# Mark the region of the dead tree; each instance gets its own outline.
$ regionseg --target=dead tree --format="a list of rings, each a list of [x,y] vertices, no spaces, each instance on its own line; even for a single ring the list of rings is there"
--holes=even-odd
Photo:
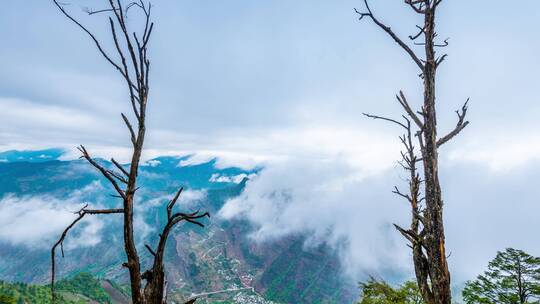
[[[403,193],[396,186],[394,193],[404,198],[410,203],[412,218],[409,230],[396,225],[397,230],[409,241],[412,250],[416,279],[423,297],[426,303],[451,304],[450,275],[447,262],[443,216],[443,202],[438,173],[438,148],[462,131],[470,123],[466,120],[467,102],[457,112],[458,120],[454,129],[440,139],[437,134],[436,95],[436,71],[448,55],[436,56],[436,48],[448,46],[448,38],[441,43],[436,42],[437,34],[435,29],[436,11],[443,0],[405,0],[406,5],[423,17],[423,24],[419,26],[417,34],[409,36],[414,45],[424,47],[423,56],[417,54],[409,44],[404,41],[374,15],[366,0],[364,0],[365,11],[355,10],[360,20],[368,19],[390,36],[406,53],[420,70],[419,75],[423,83],[423,105],[419,111],[413,110],[403,92],[398,92],[397,99],[406,114],[399,120],[367,114],[371,118],[385,120],[396,124],[405,129],[405,134],[400,138],[404,147],[400,163],[409,175],[408,180],[409,186],[408,193]],[[421,177],[419,167],[420,163],[423,169],[423,177]],[[414,142],[418,142],[419,154],[416,150]]]
[[[150,61],[147,56],[148,46],[154,25],[151,19],[151,4],[140,0],[123,5],[122,0],[108,0],[107,8],[93,11],[87,10],[88,15],[107,15],[116,55],[113,56],[93,33],[66,10],[65,6],[56,0],[52,0],[60,12],[89,36],[105,60],[122,76],[128,92],[134,123],[122,112],[121,116],[128,130],[132,148],[130,164],[125,167],[115,160],[111,158],[111,167],[104,165],[94,159],[83,145],[78,148],[84,159],[98,171],[108,181],[115,191],[114,197],[121,200],[122,208],[114,209],[88,209],[88,204],[77,212],[78,216],[63,232],[61,236],[51,249],[51,288],[53,304],[55,300],[55,252],[59,245],[64,256],[63,243],[68,232],[87,215],[119,214],[123,216],[123,231],[124,249],[127,261],[121,265],[128,269],[133,304],[162,304],[166,302],[166,284],[164,268],[164,254],[168,236],[176,225],[183,221],[202,226],[201,219],[210,215],[200,212],[186,213],[172,212],[183,189],[179,189],[163,210],[167,213],[167,222],[162,229],[157,247],[153,249],[150,245],[144,245],[153,257],[152,267],[142,272],[140,259],[135,241],[133,217],[135,196],[138,190],[137,179],[146,130],[145,124],[149,90],[149,81]],[[132,32],[128,27],[126,20],[131,10],[136,10],[143,17],[144,23],[140,32]]]

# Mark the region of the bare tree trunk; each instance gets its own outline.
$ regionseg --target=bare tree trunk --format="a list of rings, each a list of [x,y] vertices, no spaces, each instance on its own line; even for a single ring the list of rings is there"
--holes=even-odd
[[[425,60],[421,58],[410,46],[401,39],[387,26],[378,20],[372,12],[366,0],[364,1],[367,12],[356,11],[362,19],[366,17],[370,19],[393,39],[413,60],[420,70],[420,76],[423,80],[423,105],[420,111],[414,111],[409,104],[404,94],[400,91],[396,98],[407,114],[403,116],[404,123],[397,120],[375,115],[364,114],[371,118],[380,119],[394,123],[404,128],[406,133],[400,138],[405,148],[400,162],[404,169],[410,173],[409,184],[409,191],[406,195],[396,187],[394,193],[408,200],[411,206],[411,222],[410,229],[404,229],[395,224],[397,229],[410,243],[418,286],[425,302],[429,304],[451,304],[451,284],[445,249],[445,234],[443,216],[443,204],[442,193],[438,173],[438,148],[462,131],[470,123],[465,120],[467,108],[467,102],[462,106],[461,111],[457,111],[458,121],[455,128],[442,138],[438,138],[437,131],[436,96],[436,73],[439,66],[446,58],[446,54],[437,58],[436,47],[445,47],[449,44],[446,39],[441,45],[435,42],[437,35],[435,29],[436,11],[442,0],[405,0],[405,3],[424,18],[424,26],[417,26],[419,33],[409,36],[410,40],[414,41],[423,36],[423,42],[415,42],[414,45],[423,45]],[[422,182],[417,167],[418,162],[422,162],[423,168],[424,198],[420,194],[420,186]],[[417,156],[412,138],[414,135],[417,139],[421,157]],[[414,133],[412,123],[417,130]]]
[[[108,180],[116,192],[116,197],[122,199],[123,209],[105,209],[101,210],[87,209],[87,205],[77,212],[78,216],[64,231],[51,250],[51,284],[52,302],[55,303],[55,257],[56,249],[59,245],[64,256],[63,242],[67,234],[85,215],[114,214],[123,214],[123,224],[124,250],[128,261],[122,264],[128,269],[132,296],[132,304],[162,304],[166,301],[164,260],[164,254],[167,237],[176,224],[182,221],[186,221],[200,226],[204,226],[199,220],[204,217],[209,217],[208,213],[173,213],[173,209],[182,191],[182,187],[167,205],[165,209],[168,220],[161,234],[158,247],[155,252],[150,245],[144,245],[154,257],[154,262],[152,268],[141,273],[140,259],[135,242],[133,217],[135,197],[138,188],[137,183],[138,171],[144,144],[146,129],[145,125],[149,86],[149,75],[150,61],[147,56],[148,43],[153,29],[153,23],[150,19],[152,5],[141,0],[129,3],[125,8],[122,4],[122,0],[108,0],[109,8],[86,12],[90,15],[99,14],[109,14],[108,18],[116,52],[120,60],[114,60],[93,33],[71,16],[57,0],[52,0],[58,9],[70,20],[89,35],[103,57],[122,75],[128,90],[133,113],[136,122],[135,129],[126,115],[120,114],[129,132],[133,149],[128,171],[112,158],[111,162],[116,168],[112,170],[102,166],[92,158],[84,146],[78,147],[83,157]],[[144,27],[142,33],[130,32],[125,21],[129,9],[139,9],[145,20]],[[147,280],[143,291],[143,280]]]
[[[437,6],[433,5],[432,9],[426,10],[425,17],[425,49],[426,59],[424,67],[424,128],[423,133],[425,144],[423,155],[424,179],[425,179],[426,221],[428,222],[425,240],[428,254],[428,258],[433,295],[437,302],[443,304],[451,304],[450,276],[447,263],[445,249],[445,238],[443,218],[443,204],[440,184],[438,174],[437,120],[436,111],[436,88],[435,84],[436,80],[436,63],[434,42],[435,34],[435,13]]]
[[[127,258],[128,262],[124,265],[128,268],[130,279],[130,283],[132,295],[132,300],[133,304],[143,303],[142,298],[140,293],[141,285],[141,280],[140,263],[136,247],[134,242],[133,231],[133,196],[129,196],[124,203],[126,211],[124,215],[124,245]]]

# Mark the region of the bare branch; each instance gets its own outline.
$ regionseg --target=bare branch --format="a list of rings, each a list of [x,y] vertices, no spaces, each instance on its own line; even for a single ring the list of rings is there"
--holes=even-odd
[[[436,68],[438,68],[441,63],[446,59],[448,55],[446,54],[442,55],[441,57],[437,58],[435,64],[436,64]]]
[[[139,90],[141,86],[135,86],[129,75],[129,71],[124,53],[124,52],[121,48],[116,31],[116,29],[112,18],[109,16],[109,21],[114,44],[116,48],[117,52],[121,59],[121,61],[124,71],[125,77],[124,77],[128,87],[133,112],[140,124],[140,115],[139,111],[136,106],[136,101],[139,100],[135,95],[134,90]],[[133,135],[132,140],[133,140]]]
[[[120,187],[114,177],[110,174],[109,170],[106,169],[97,163],[89,154],[83,145],[82,145],[77,149],[82,153],[82,157],[84,158],[93,166],[99,171],[100,171],[105,178],[111,183],[117,192],[121,197],[125,199],[125,193]]]
[[[450,140],[461,132],[469,123],[470,122],[465,120],[467,112],[468,107],[469,97],[463,106],[462,105],[461,113],[457,109],[456,113],[458,117],[458,121],[455,128],[449,133],[437,141],[437,147],[441,146]]]
[[[178,213],[172,215],[171,220],[168,222],[171,223],[171,228],[177,223],[182,221],[186,221],[197,225],[204,228],[204,224],[201,223],[196,220],[206,217],[210,217],[210,214],[207,212],[200,214],[198,210],[197,212],[191,213],[192,214]]]
[[[156,254],[148,244],[145,244],[145,247],[155,258]]]
[[[402,193],[397,186],[395,186],[393,191],[392,191],[393,193],[398,195],[406,199],[410,202],[412,201],[411,197],[407,194]]]
[[[54,304],[55,298],[55,291],[54,287],[55,281],[55,258],[56,248],[60,245],[62,257],[64,257],[63,243],[68,233],[79,221],[83,219],[85,215],[110,214],[116,214],[123,213],[125,209],[86,209],[88,206],[88,204],[87,204],[78,211],[74,213],[78,215],[78,216],[73,222],[66,227],[58,240],[51,249],[51,288],[52,300]]]
[[[127,117],[122,113],[121,114],[121,115],[130,133],[131,139],[131,141],[133,145],[136,145],[136,141],[137,141],[135,133],[133,128]]]
[[[124,169],[122,165],[117,162],[114,158],[111,158],[111,162],[124,174],[125,174],[127,178],[129,175],[129,173]]]
[[[442,47],[440,48],[447,47],[449,45],[449,41],[448,43],[449,38],[446,38],[443,42],[443,43],[436,44],[438,43],[431,44],[434,46],[432,47]],[[415,45],[421,46],[425,46],[427,44],[424,42],[414,42]],[[434,36],[437,36],[435,33]]]
[[[385,25],[376,18],[373,14],[368,4],[367,0],[364,0],[365,8],[366,6],[367,13],[362,13],[355,9],[355,12],[360,15],[359,21],[365,17],[369,17],[372,21],[384,31],[399,45],[405,50],[422,71],[424,70],[424,66],[422,62],[419,58],[410,47],[393,32],[391,28]]]
[[[417,237],[414,236],[411,231],[403,229],[399,225],[395,224],[393,224],[396,229],[410,242],[413,244],[418,242],[418,241]]]
[[[409,5],[414,11],[420,14],[425,14],[426,12],[426,10],[424,8],[425,0],[405,0],[405,3]],[[420,6],[417,6],[418,5]]]
[[[141,10],[146,11],[145,8],[144,3],[141,1],[140,3],[134,2],[129,3],[126,7],[125,11],[126,13],[128,12],[130,8],[135,6],[140,8]]]
[[[111,9],[107,9],[93,10],[87,7],[85,8],[84,9],[84,13],[85,11],[88,15],[92,15],[106,12],[110,12],[113,10]]]
[[[395,95],[398,101],[402,106],[409,116],[415,123],[420,129],[423,129],[423,124],[421,121],[411,108],[403,92],[403,91],[400,90],[399,95]]]
[[[149,270],[148,276],[153,278],[153,280],[163,280],[163,261],[165,248],[169,234],[175,226],[177,224],[182,221],[186,221],[190,223],[203,227],[205,225],[198,221],[200,219],[204,217],[210,217],[208,212],[203,213],[199,213],[199,211],[195,212],[190,214],[180,213],[176,213],[172,215],[168,215],[168,220],[159,237],[159,243],[154,255],[154,262],[151,270]],[[175,197],[171,201],[167,206],[167,210],[169,214],[176,201],[178,196],[182,189],[180,189]]]
[[[448,40],[450,39],[448,38],[446,38],[443,42],[442,44],[434,44],[434,47],[447,47],[449,44]]]
[[[425,27],[421,27],[417,25],[415,26],[421,31],[415,35],[414,36],[410,35],[409,38],[414,41],[415,40],[421,36],[423,34],[425,34]]]
[[[62,13],[65,16],[69,19],[74,23],[86,33],[87,33],[94,42],[102,56],[116,69],[121,73],[124,78],[128,77],[127,76],[117,63],[114,62],[106,52],[101,45],[93,33],[92,33],[84,26],[70,15],[57,0],[53,0],[53,1],[58,8]]]
[[[373,115],[365,113],[363,113],[364,116],[377,120],[377,119],[382,120],[383,120],[394,123],[406,129],[407,129],[407,126],[404,124],[394,119],[384,117],[380,116]]]
[[[107,170],[107,171],[111,176],[115,178],[119,181],[125,184],[129,183],[128,182],[128,180],[123,176],[116,172],[112,170]]]
[[[176,193],[174,197],[169,202],[166,209],[167,211],[167,216],[168,220],[171,220],[172,214],[172,210],[178,199],[183,190],[183,187],[181,187]]]
[[[136,54],[135,53],[134,48],[130,38],[128,32],[125,22],[124,14],[122,10],[122,5],[120,0],[117,0],[116,2],[118,6],[118,10],[113,10],[115,16],[116,16],[117,20],[120,25],[122,32],[124,35],[126,45],[128,49],[128,52],[132,61],[132,67],[135,72],[137,81],[138,88],[141,88],[142,86],[139,67]],[[114,9],[115,7],[113,0],[109,0],[110,6]]]

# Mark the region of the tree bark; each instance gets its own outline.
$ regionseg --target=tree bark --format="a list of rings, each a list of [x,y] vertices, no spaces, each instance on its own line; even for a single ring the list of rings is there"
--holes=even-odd
[[[443,203],[441,189],[438,174],[437,118],[436,111],[436,62],[434,45],[435,29],[435,17],[436,5],[431,10],[427,10],[425,17],[425,45],[426,61],[424,67],[424,129],[423,131],[425,146],[423,153],[423,161],[425,185],[426,215],[427,226],[426,243],[433,295],[437,303],[444,304],[451,304],[450,274],[448,270],[447,260],[445,250],[445,235],[443,217]]]

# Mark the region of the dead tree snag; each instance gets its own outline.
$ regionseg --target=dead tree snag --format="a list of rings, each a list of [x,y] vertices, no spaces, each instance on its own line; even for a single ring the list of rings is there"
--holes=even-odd
[[[134,223],[133,218],[135,197],[138,188],[137,183],[138,171],[146,133],[146,111],[148,102],[150,62],[147,51],[154,24],[151,20],[151,4],[141,0],[130,3],[124,6],[122,0],[107,0],[108,8],[93,11],[87,10],[88,15],[104,14],[108,15],[108,22],[113,40],[116,56],[111,56],[99,39],[80,22],[67,12],[63,4],[57,1],[52,0],[60,12],[89,36],[105,60],[122,76],[128,92],[135,125],[123,112],[121,116],[129,132],[129,136],[132,146],[131,160],[127,169],[112,158],[111,161],[115,168],[114,170],[106,168],[95,160],[83,145],[78,148],[83,158],[106,178],[115,191],[114,196],[122,200],[122,208],[116,209],[92,210],[86,206],[77,212],[78,216],[64,231],[60,238],[52,248],[51,252],[52,282],[51,287],[53,303],[55,299],[54,281],[55,277],[55,251],[59,245],[63,252],[63,242],[68,232],[86,215],[123,214],[123,228],[124,250],[128,260],[122,265],[128,269],[130,281],[133,304],[163,304],[166,300],[166,284],[163,260],[167,238],[174,226],[183,221],[202,226],[201,219],[210,215],[199,211],[192,213],[173,213],[173,208],[181,194],[181,190],[177,192],[173,199],[168,203],[165,209],[168,216],[168,221],[160,235],[158,248],[154,250],[149,245],[145,246],[153,255],[154,261],[150,269],[142,271],[140,260],[134,236]],[[130,10],[138,10],[142,15],[144,22],[142,29],[138,32],[131,32],[126,22],[127,15]]]
[[[405,0],[406,4],[416,13],[423,17],[423,25],[417,25],[418,33],[408,36],[415,46],[423,46],[423,58],[407,43],[395,34],[393,30],[380,21],[373,13],[366,0],[364,0],[365,11],[355,10],[361,19],[368,19],[389,35],[408,55],[419,69],[423,85],[423,105],[419,111],[413,110],[403,92],[398,92],[397,99],[406,114],[399,120],[367,114],[369,118],[380,119],[394,123],[403,128],[405,134],[400,139],[403,145],[400,164],[408,173],[408,193],[403,193],[396,186],[394,193],[407,200],[411,207],[411,223],[408,230],[395,224],[396,229],[410,242],[409,246],[412,250],[416,279],[425,302],[429,304],[451,304],[450,274],[448,268],[445,241],[445,234],[443,218],[443,202],[438,170],[438,148],[450,140],[464,129],[470,123],[466,120],[467,102],[457,111],[458,121],[455,128],[446,135],[438,138],[436,107],[436,71],[448,55],[436,56],[436,48],[448,46],[448,38],[441,43],[436,42],[437,34],[435,30],[436,11],[443,0]],[[418,149],[414,146],[417,141]],[[420,172],[423,168],[422,178]]]

